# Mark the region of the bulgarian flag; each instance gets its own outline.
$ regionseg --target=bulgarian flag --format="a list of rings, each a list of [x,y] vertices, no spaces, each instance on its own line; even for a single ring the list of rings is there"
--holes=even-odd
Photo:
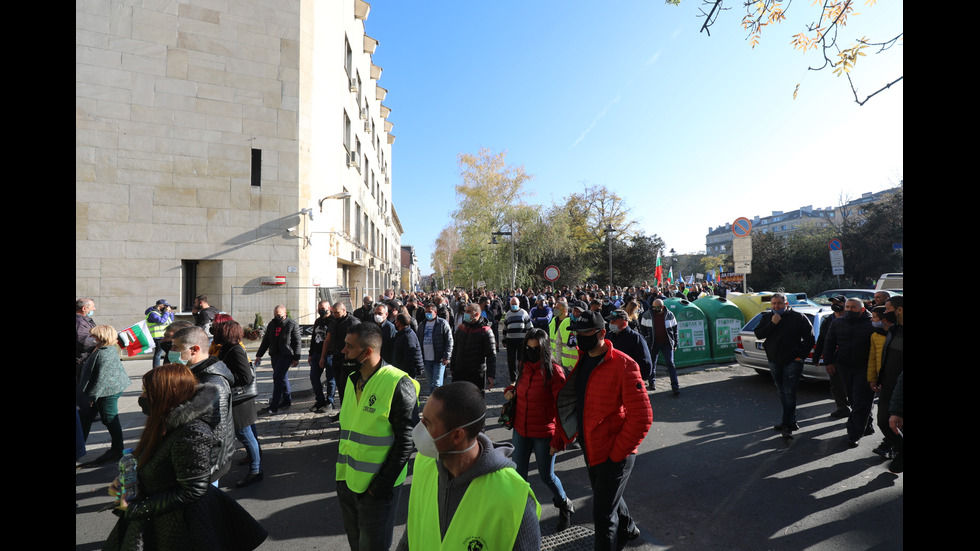
[[[668,274],[667,281],[668,284],[673,283],[673,279],[672,266],[669,270]]]
[[[122,346],[130,357],[149,352],[154,349],[154,341],[150,336],[150,332],[146,320],[144,319],[119,333],[119,338],[122,344]]]
[[[663,284],[662,280],[663,278],[662,263],[659,249],[656,259],[655,270],[655,278],[660,286]]]

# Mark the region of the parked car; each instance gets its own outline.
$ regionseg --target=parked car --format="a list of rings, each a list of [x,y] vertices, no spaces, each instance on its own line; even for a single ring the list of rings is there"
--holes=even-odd
[[[769,376],[769,367],[764,345],[766,339],[758,339],[755,335],[754,330],[761,321],[762,313],[758,313],[743,326],[736,339],[736,347],[735,356],[738,363],[743,366],[752,368],[762,375]],[[820,325],[824,317],[833,313],[829,307],[811,306],[800,306],[793,309],[803,314],[810,320],[813,330],[815,341],[819,338]],[[812,365],[813,350],[805,360],[803,375],[806,378],[825,380],[829,380],[824,365]]]
[[[872,300],[877,291],[868,289],[834,289],[832,290],[827,290],[812,296],[810,300],[821,306],[829,306],[831,297],[839,295],[843,295],[847,298],[857,298],[865,302]],[[902,292],[890,289],[885,291],[889,296],[893,296]]]
[[[743,315],[743,319],[750,319],[757,314],[768,309],[771,298],[774,293],[773,291],[762,291],[744,294],[733,292],[728,293],[727,298],[739,308]],[[819,306],[817,303],[810,301],[807,297],[806,293],[795,293],[785,292],[787,304],[794,307],[799,306]]]
[[[892,289],[900,290],[904,288],[903,281],[904,273],[886,273],[880,275],[875,288],[877,290],[894,290]]]

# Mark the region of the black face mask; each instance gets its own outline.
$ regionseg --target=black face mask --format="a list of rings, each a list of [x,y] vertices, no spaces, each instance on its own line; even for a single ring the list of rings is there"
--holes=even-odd
[[[173,346],[173,342],[171,341],[169,342],[161,342],[159,346],[163,351],[163,352],[168,353],[170,352]]]
[[[587,336],[579,334],[576,336],[577,342],[577,346],[580,351],[587,353],[592,350],[595,349],[598,344],[598,333]]]
[[[320,317],[322,317],[326,315],[328,311],[329,310],[323,309],[318,309],[317,311]]]
[[[840,312],[844,311],[844,306],[838,303],[836,304],[832,304],[831,307],[832,311],[836,312]]]
[[[541,357],[541,350],[539,346],[534,348],[530,347],[524,347],[524,357],[526,361],[534,363],[539,361]]]
[[[138,403],[143,413],[148,416],[150,413],[151,408],[148,399],[145,395],[141,395],[138,399]]]

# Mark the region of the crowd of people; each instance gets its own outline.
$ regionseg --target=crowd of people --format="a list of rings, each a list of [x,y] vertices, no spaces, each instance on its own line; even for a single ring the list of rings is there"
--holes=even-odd
[[[586,286],[511,291],[502,296],[491,290],[400,293],[390,289],[378,298],[367,296],[351,313],[343,303],[319,302],[308,353],[315,412],[339,408],[340,439],[336,461],[337,494],[351,549],[391,549],[400,495],[415,450],[407,527],[398,549],[439,549],[445,541],[464,541],[470,549],[537,549],[540,544],[540,505],[528,482],[531,453],[558,512],[557,531],[570,527],[575,508],[555,472],[555,454],[572,447],[581,449],[592,490],[596,549],[619,549],[640,534],[623,497],[639,446],[653,424],[648,391],[655,388],[657,357],[663,357],[673,396],[681,395],[672,353],[677,349],[677,322],[663,301],[673,296],[690,300],[727,291],[723,285],[660,286],[644,284],[636,287]],[[144,376],[140,404],[148,420],[134,454],[148,474],[136,502],[126,503],[118,479],[110,485],[120,519],[106,546],[117,549],[150,534],[164,550],[186,537],[205,543],[228,527],[208,527],[193,516],[204,511],[214,520],[218,510],[240,535],[218,549],[251,549],[265,538],[265,531],[241,508],[221,506],[227,498],[216,486],[230,470],[236,440],[245,448],[248,473],[234,485],[241,487],[263,480],[261,450],[255,428],[258,415],[277,415],[292,407],[288,370],[299,365],[302,349],[299,327],[282,304],[276,307],[253,361],[248,360],[240,324],[208,304],[204,295],[195,299],[194,322],[173,321],[172,307],[163,298],[144,313],[157,347],[152,370]],[[893,297],[869,314],[860,301],[842,300],[842,315],[831,322],[819,346],[847,411],[849,444],[871,432],[871,399],[879,393],[878,425],[886,437],[875,453],[893,458],[892,471],[901,472],[902,297]],[[96,414],[112,435],[111,448],[91,465],[120,460],[124,449],[115,404],[129,383],[116,351],[116,329],[93,322],[94,300],[77,300],[76,387],[82,448]],[[796,385],[814,340],[809,321],[777,294],[755,333],[764,339],[784,412],[776,429],[790,437],[796,429]],[[512,442],[492,442],[485,434],[487,389],[503,385],[513,428]],[[267,407],[257,411],[255,371],[267,351],[272,359],[273,392]],[[495,362],[501,345],[507,349],[506,386]],[[166,521],[167,529],[148,529]]]

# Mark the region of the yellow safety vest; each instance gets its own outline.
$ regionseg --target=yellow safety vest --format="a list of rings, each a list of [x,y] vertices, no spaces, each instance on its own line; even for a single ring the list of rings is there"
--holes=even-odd
[[[559,323],[558,319],[554,317],[549,326],[549,335],[552,345],[552,349],[553,359],[558,362],[566,369],[573,369],[579,358],[579,352],[577,347],[568,345],[571,332],[568,330],[571,322],[571,317],[567,317]]]
[[[156,339],[160,339],[164,337],[167,328],[171,322],[159,323],[150,322],[148,313],[145,317],[148,327],[150,331],[151,338]]]
[[[505,468],[478,477],[470,483],[458,507],[452,516],[445,538],[441,537],[438,497],[438,470],[434,459],[418,454],[414,466],[409,503],[407,526],[409,549],[413,551],[437,551],[512,550],[523,518],[528,496],[535,500],[536,516],[540,519],[541,509],[528,483],[512,468]]]
[[[404,377],[410,377],[418,396],[420,385],[406,373],[390,365],[384,364],[368,379],[359,399],[350,378],[346,381],[345,399],[342,404],[340,415],[341,429],[337,462],[336,481],[345,481],[352,492],[361,493],[366,491],[372,479],[380,470],[394,441],[394,433],[388,418],[394,393],[400,380]],[[404,481],[407,471],[407,462],[395,483],[395,487]]]

